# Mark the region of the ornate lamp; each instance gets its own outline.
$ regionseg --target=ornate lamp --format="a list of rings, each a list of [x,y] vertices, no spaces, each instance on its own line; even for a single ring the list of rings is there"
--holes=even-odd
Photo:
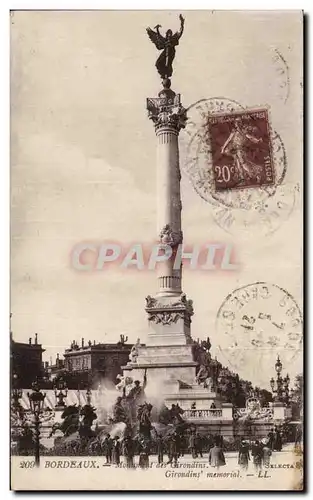
[[[36,382],[32,384],[32,393],[27,393],[29,400],[31,412],[33,413],[35,417],[39,417],[40,414],[43,410],[44,400],[46,396],[46,393],[41,392],[40,390],[37,382]]]
[[[20,406],[19,399],[21,399],[23,394],[23,393],[22,389],[18,388],[17,385],[18,377],[16,373],[13,374],[12,389],[12,397],[13,407],[16,408]]]
[[[276,401],[283,402],[287,404],[289,403],[289,388],[290,378],[288,373],[285,378],[282,378],[281,374],[283,366],[280,360],[279,356],[277,356],[277,360],[275,364],[275,370],[277,374],[276,382],[273,377],[270,380],[270,385],[273,393],[277,393],[275,397]]]
[[[27,393],[29,400],[30,405],[30,409],[34,416],[35,436],[35,464],[39,467],[40,459],[40,415],[43,411],[44,407],[44,402],[46,395],[46,393],[41,392],[37,382],[32,384],[32,393]]]
[[[280,360],[279,356],[277,356],[277,360],[275,364],[275,369],[278,375],[279,376],[282,370],[282,364]]]
[[[65,407],[66,405],[64,399],[67,397],[68,391],[66,383],[61,377],[58,381],[54,390],[55,396],[57,401],[56,403],[56,407]]]

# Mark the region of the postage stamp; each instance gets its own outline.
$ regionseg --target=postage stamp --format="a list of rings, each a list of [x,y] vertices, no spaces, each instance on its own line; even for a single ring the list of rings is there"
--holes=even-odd
[[[219,115],[208,116],[208,134],[211,145],[214,180],[216,190],[221,190],[238,188],[255,187],[274,184],[274,164],[272,154],[269,121],[267,108],[257,110],[246,110],[242,112],[236,112]]]
[[[283,288],[275,284],[264,282],[255,282],[233,290],[225,299],[219,309],[216,318],[216,330],[219,340],[219,352],[234,369],[244,372],[245,376],[254,378],[264,385],[267,381],[270,371],[275,363],[278,354],[283,364],[288,367],[288,371],[292,373],[296,366],[302,353],[302,315],[300,309],[293,296]],[[255,363],[248,361],[253,351]]]
[[[248,228],[266,235],[273,233],[291,216],[296,203],[299,186],[286,181],[287,167],[287,155],[284,143],[280,135],[270,123],[269,110],[266,106],[255,108],[246,108],[237,101],[223,97],[213,97],[208,99],[202,99],[188,107],[188,121],[182,143],[183,155],[182,167],[195,191],[200,197],[211,205],[210,212],[217,224],[228,233]],[[232,133],[236,123],[249,127],[255,127],[255,132],[247,132],[248,138],[244,136],[242,131]],[[243,177],[240,181],[240,171]]]
[[[186,127],[185,158],[182,166],[196,192],[206,201],[214,205],[247,210],[254,208],[261,198],[273,197],[278,187],[282,184],[285,178],[287,169],[287,157],[284,144],[279,134],[269,124],[269,112],[266,107],[254,108],[255,116],[261,113],[262,118],[254,119],[248,117],[252,114],[251,109],[246,108],[236,101],[222,97],[214,97],[207,99],[203,99],[195,103],[188,108],[189,119]],[[253,122],[257,122],[257,130],[248,134],[255,142],[251,141],[240,132],[233,135],[232,130],[234,123],[241,123],[251,127]],[[239,180],[241,171],[244,182]],[[237,117],[240,121],[236,122]],[[237,189],[241,187],[246,189]]]

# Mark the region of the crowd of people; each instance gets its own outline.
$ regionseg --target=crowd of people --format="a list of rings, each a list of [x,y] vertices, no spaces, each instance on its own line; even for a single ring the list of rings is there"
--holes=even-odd
[[[175,432],[165,438],[156,433],[153,443],[141,438],[134,439],[129,435],[123,438],[116,436],[112,438],[107,434],[102,444],[102,452],[106,459],[107,465],[121,465],[121,456],[124,456],[124,466],[131,468],[135,467],[134,460],[135,455],[139,454],[139,467],[144,469],[149,467],[149,456],[153,454],[157,454],[157,460],[158,464],[168,464],[173,466],[177,466],[179,458],[184,456],[186,452],[190,454],[193,459],[200,458],[206,458],[211,466],[218,468],[226,464],[223,435],[210,436],[206,441],[197,431],[191,431],[187,438]],[[258,470],[265,466],[269,466],[273,450],[281,451],[282,447],[281,438],[279,430],[275,429],[270,431],[267,437],[261,440],[250,441],[242,437],[239,444],[238,455],[238,463],[242,469],[247,469],[250,461],[254,464],[255,469]],[[206,457],[204,455],[204,445],[205,443]]]

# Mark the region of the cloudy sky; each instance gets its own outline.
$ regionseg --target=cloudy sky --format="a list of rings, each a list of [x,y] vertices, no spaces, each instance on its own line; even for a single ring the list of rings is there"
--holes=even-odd
[[[128,335],[129,341],[145,340],[148,331],[144,296],[156,293],[156,278],[152,272],[121,271],[117,269],[83,274],[73,269],[70,258],[73,247],[80,242],[110,240],[120,242],[125,246],[134,241],[150,242],[156,237],[155,135],[145,109],[146,97],[156,96],[161,86],[154,65],[158,52],[146,35],[145,28],[159,23],[164,28],[179,29],[178,12],[101,12],[31,11],[14,13],[11,20],[11,290],[12,331],[16,340],[25,341],[36,332],[46,350],[45,360],[63,352],[74,338],[115,343],[121,333]],[[186,19],[185,32],[178,48],[174,66],[173,89],[181,94],[185,108],[200,99],[224,96],[250,108],[269,105],[273,127],[283,139],[288,161],[286,180],[291,186],[300,180],[301,164],[301,53],[300,49],[301,29],[300,14],[208,12],[183,12]],[[182,174],[183,227],[187,242],[215,241],[232,244],[241,265],[238,272],[204,272],[185,270],[184,290],[194,301],[195,314],[192,324],[193,338],[211,338],[213,355],[219,342],[216,324],[217,312],[226,296],[240,286],[258,281],[270,281],[288,290],[301,307],[301,274],[300,269],[301,209],[298,205],[272,236],[262,237],[258,224],[247,232],[239,226],[231,236],[217,225],[212,214],[212,205],[198,196],[183,169],[188,135],[184,132],[180,134]],[[288,69],[288,95],[287,101],[281,72],[275,63],[276,50],[284,56]],[[255,382],[263,382],[264,374],[254,374]]]

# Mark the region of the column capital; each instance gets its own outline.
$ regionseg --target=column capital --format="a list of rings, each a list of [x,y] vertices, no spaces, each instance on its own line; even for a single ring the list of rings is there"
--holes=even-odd
[[[181,96],[172,91],[170,88],[165,88],[159,93],[159,97],[155,98],[147,98],[147,103],[148,117],[152,120],[155,125],[155,129],[157,134],[163,130],[169,129],[175,133],[178,134],[181,129],[185,127],[187,119],[187,111],[181,104]]]

